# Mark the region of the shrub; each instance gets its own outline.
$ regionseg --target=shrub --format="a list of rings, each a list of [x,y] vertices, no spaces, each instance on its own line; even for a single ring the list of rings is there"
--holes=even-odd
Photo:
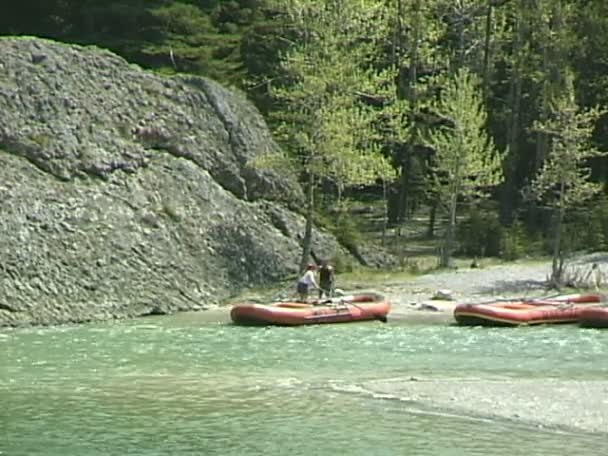
[[[512,261],[521,258],[526,251],[526,246],[531,243],[527,239],[525,228],[521,221],[517,221],[510,227],[503,230],[503,235],[501,240],[500,257],[505,260]]]
[[[337,253],[330,261],[334,266],[336,273],[342,273],[351,272],[355,269],[353,263],[352,259],[339,253]]]
[[[469,213],[469,217],[458,226],[457,237],[459,244],[459,253],[469,256],[477,256],[481,257],[488,256],[499,256],[501,249],[501,241],[503,234],[503,229],[495,213],[483,213],[478,210],[474,210]]]

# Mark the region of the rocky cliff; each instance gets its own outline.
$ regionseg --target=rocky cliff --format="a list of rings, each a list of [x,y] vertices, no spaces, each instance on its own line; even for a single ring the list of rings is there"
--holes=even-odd
[[[245,98],[210,80],[194,77],[165,77],[142,70],[111,53],[97,48],[72,46],[29,37],[3,37],[0,46],[0,326],[90,321],[198,309],[221,302],[246,287],[263,285],[296,274],[304,219],[288,209],[301,201],[301,188],[279,175],[250,166],[251,159],[276,147],[261,116]],[[313,248],[321,257],[344,253],[332,236],[315,230]]]

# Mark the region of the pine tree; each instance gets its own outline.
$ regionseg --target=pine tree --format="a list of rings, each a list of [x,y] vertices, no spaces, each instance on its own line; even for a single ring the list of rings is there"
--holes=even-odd
[[[591,139],[596,121],[602,113],[597,109],[580,109],[575,101],[572,77],[566,76],[567,89],[563,96],[555,98],[551,104],[551,115],[549,119],[535,124],[535,129],[548,137],[547,155],[531,187],[533,198],[545,202],[555,213],[553,225],[554,230],[551,279],[553,285],[558,287],[562,283],[565,260],[562,245],[563,228],[566,212],[586,201],[601,190],[601,186],[590,181],[589,159],[606,155],[606,152],[602,152],[591,146]]]
[[[440,255],[440,267],[449,267],[454,244],[458,200],[465,199],[478,199],[488,195],[488,189],[499,184],[502,180],[501,157],[485,130],[486,116],[476,78],[465,69],[461,69],[447,85],[434,108],[436,113],[444,119],[442,126],[429,133],[429,144],[435,151],[433,162],[435,187],[439,200],[448,211],[448,221],[444,243]]]
[[[303,238],[302,270],[310,257],[315,200],[314,191],[318,181],[330,180],[338,190],[338,199],[344,186],[374,182],[375,178],[389,176],[391,168],[374,143],[368,139],[372,135],[373,110],[360,102],[359,97],[362,88],[368,86],[369,73],[360,65],[369,49],[365,38],[376,10],[340,0],[316,0],[302,1],[292,0],[283,3],[284,11],[291,19],[297,39],[280,60],[285,75],[284,80],[271,86],[271,92],[282,109],[275,111],[278,118],[276,133],[291,152],[292,162],[299,166],[305,178],[306,196],[306,226]]]

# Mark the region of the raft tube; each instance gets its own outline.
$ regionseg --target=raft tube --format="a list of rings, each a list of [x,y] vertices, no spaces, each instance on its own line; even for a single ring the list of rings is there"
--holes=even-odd
[[[608,328],[608,306],[595,306],[584,309],[580,314],[579,319],[579,324],[581,327],[594,328]]]
[[[547,324],[568,323],[574,323],[578,322],[582,311],[590,307],[594,307],[603,300],[603,296],[599,294],[575,294],[544,298],[495,301],[490,303],[458,304],[454,310],[454,318],[458,324],[465,325],[508,326]]]
[[[381,295],[374,293],[365,293],[305,303],[285,301],[268,304],[248,303],[242,303],[234,305],[229,313],[234,324],[243,325],[275,325],[290,326],[316,324],[339,323],[373,320],[387,321],[387,316],[392,306]]]

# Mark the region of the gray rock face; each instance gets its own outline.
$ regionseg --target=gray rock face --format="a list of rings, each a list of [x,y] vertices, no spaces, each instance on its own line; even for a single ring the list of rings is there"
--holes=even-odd
[[[73,46],[32,38],[0,37],[0,326],[76,322],[117,318],[204,308],[218,303],[245,288],[269,283],[297,273],[304,219],[286,208],[301,202],[301,188],[279,175],[250,166],[252,159],[277,147],[259,113],[245,98],[209,80],[196,77],[163,77],[143,70],[106,51],[95,48]],[[323,258],[343,251],[332,236],[314,230],[314,249]]]

